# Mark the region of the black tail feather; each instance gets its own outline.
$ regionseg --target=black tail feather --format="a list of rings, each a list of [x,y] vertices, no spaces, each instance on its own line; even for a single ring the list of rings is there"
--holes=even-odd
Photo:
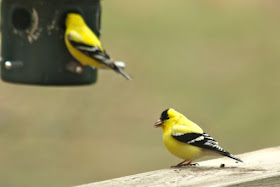
[[[224,152],[219,152],[220,154],[228,157],[238,161],[240,162],[244,162],[243,161],[234,155],[226,151]]]
[[[118,67],[118,66],[114,64],[114,66],[112,68],[113,70],[124,77],[128,80],[132,80],[132,79],[127,73],[123,71],[123,69]]]

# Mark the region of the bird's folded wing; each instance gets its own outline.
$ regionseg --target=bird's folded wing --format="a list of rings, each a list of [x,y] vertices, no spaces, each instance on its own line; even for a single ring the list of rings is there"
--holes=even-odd
[[[181,132],[177,130],[180,128],[176,128],[176,130],[173,130],[171,134],[173,138],[180,142],[203,148],[206,149],[221,153],[222,152],[227,152],[219,146],[217,141],[215,141],[212,137],[205,133],[196,133],[190,132],[190,130],[179,127],[183,130]],[[186,132],[187,130],[189,132]],[[185,132],[183,132],[184,130]]]
[[[82,36],[81,36],[76,32],[70,32],[67,36],[67,38],[71,45],[78,50],[84,54],[104,64],[105,65],[109,65],[111,62],[110,57],[104,50],[104,52],[97,46],[90,45],[83,42]]]
[[[171,136],[178,141],[184,143],[202,148],[206,149],[207,150],[213,151],[220,154],[231,158],[236,160],[240,162],[244,162],[238,158],[225,150],[219,146],[217,141],[216,141],[209,135],[205,133],[199,133],[191,131],[191,129],[183,125],[175,125],[171,130]]]

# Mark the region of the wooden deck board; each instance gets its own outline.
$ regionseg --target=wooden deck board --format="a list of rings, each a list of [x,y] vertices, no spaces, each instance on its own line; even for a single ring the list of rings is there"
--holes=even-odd
[[[241,186],[239,187],[248,186],[280,186],[280,147],[274,147],[238,155],[245,163],[237,163],[233,160],[225,157],[201,162],[195,167],[175,168],[170,168],[147,172],[129,176],[82,185],[78,187],[113,187],[120,186],[124,187],[128,186],[130,187],[137,186],[153,186],[157,187],[162,186]],[[225,167],[220,167],[221,164],[225,164]]]

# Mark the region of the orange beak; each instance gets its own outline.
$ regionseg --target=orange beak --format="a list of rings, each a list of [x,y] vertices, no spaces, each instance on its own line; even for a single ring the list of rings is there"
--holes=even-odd
[[[158,119],[154,125],[155,128],[156,126],[156,128],[161,126],[164,122],[163,121],[159,119],[159,121]]]

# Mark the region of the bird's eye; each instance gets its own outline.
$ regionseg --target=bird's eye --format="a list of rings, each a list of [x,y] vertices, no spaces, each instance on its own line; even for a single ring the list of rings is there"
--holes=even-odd
[[[166,110],[162,112],[160,119],[161,120],[163,121],[169,119],[168,112],[169,109],[166,109]]]

